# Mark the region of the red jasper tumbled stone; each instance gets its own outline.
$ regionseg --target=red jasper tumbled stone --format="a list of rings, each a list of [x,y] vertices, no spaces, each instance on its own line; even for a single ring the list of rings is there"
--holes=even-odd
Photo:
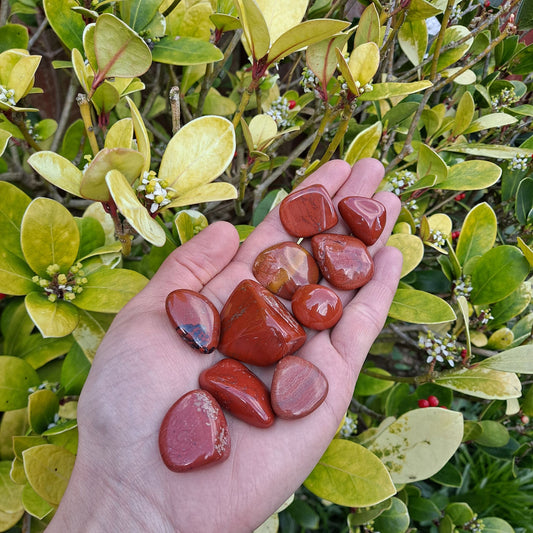
[[[351,230],[354,236],[360,239],[368,246],[374,244],[378,239],[383,231],[386,221],[386,210],[383,204],[378,201],[371,198],[354,196],[343,198],[338,205],[340,214]]]
[[[226,460],[230,453],[230,438],[226,420],[220,407],[212,395],[206,391],[197,389],[188,392],[181,397],[170,407],[161,424],[159,436],[159,447],[161,456],[166,466],[174,472],[183,472]]]
[[[192,347],[206,354],[212,352],[218,345],[220,334],[220,315],[212,303],[203,295],[194,291],[185,289],[178,289],[167,295],[165,305],[167,314],[171,323],[181,337]]]
[[[298,321],[304,326],[317,330],[323,330],[333,327],[341,317],[343,310],[341,301],[339,297],[334,291],[327,287],[315,284],[310,284],[297,289],[291,302],[293,314]]]
[[[318,408],[326,398],[328,391],[328,383],[324,374],[314,365],[308,361],[297,356],[286,356],[277,363],[274,372],[271,389],[271,400],[274,411],[281,419],[294,419],[304,417]]]
[[[274,421],[274,415],[270,403],[270,395],[268,390],[261,380],[244,365],[237,360],[226,358],[201,373],[199,377],[199,384],[201,388],[210,392],[222,407],[238,418],[254,426],[264,428],[270,427]]]
[[[374,271],[374,264],[365,244],[359,239],[351,236],[325,233],[312,237],[311,242],[313,253],[323,275],[329,282],[337,288],[345,290],[350,290],[358,288],[364,285],[372,278]]]
[[[328,230],[336,225],[338,217],[331,199],[326,189],[321,185],[317,184],[294,191],[281,202],[279,210],[279,214],[281,222],[287,232],[292,235],[298,237],[308,237]]]
[[[261,284],[273,293],[282,298],[291,299],[297,288],[304,285],[317,283],[320,275],[319,268],[311,254],[304,248],[291,241],[277,244],[266,249],[258,255],[253,266],[253,274]]]
[[[260,366],[267,366],[274,363],[286,355],[294,353],[305,343],[306,335],[304,330],[278,299],[255,280],[248,279],[242,281],[231,294],[221,312],[221,336],[218,350],[227,356],[247,363]]]

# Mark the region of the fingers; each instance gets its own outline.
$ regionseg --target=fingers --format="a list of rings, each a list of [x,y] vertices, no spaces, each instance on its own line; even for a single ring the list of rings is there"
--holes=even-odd
[[[179,288],[184,288],[199,291],[231,262],[238,250],[239,240],[237,232],[233,226],[226,222],[215,222],[203,230],[191,240],[187,242],[171,253],[161,266],[145,290],[165,298],[168,293]]]
[[[355,378],[372,344],[381,330],[385,322],[389,308],[396,290],[400,275],[402,263],[402,254],[394,247],[383,247],[374,256],[375,272],[371,281],[360,289],[354,298],[344,309],[342,318],[331,332],[331,340],[333,345],[349,365]]]

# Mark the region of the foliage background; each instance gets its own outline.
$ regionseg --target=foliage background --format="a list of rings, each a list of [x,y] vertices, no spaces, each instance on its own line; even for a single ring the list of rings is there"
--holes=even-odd
[[[261,531],[487,531],[533,531],[531,428],[529,417],[533,416],[531,270],[533,263],[533,153],[531,92],[533,5],[526,0],[392,0],[388,1],[150,0],[95,1],[10,0],[0,6],[0,313],[0,531],[43,531],[59,503],[75,459],[77,444],[76,403],[99,343],[116,312],[141,289],[169,253],[215,219],[235,223],[243,240],[275,205],[313,170],[334,156],[351,162],[376,156],[387,168],[381,188],[394,191],[402,200],[402,212],[389,242],[404,253],[403,276],[386,324],[365,364],[344,423],[322,459],[292,499],[262,526]]]

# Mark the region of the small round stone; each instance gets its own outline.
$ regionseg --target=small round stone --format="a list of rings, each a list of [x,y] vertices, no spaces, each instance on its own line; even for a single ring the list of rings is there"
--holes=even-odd
[[[310,284],[297,289],[291,302],[293,313],[295,317],[302,325],[315,330],[324,330],[332,327],[338,322],[342,315],[343,310],[341,300],[334,291],[327,287],[316,284]]]
[[[253,266],[253,274],[258,281],[271,292],[284,299],[291,299],[297,288],[304,285],[318,282],[320,275],[319,268],[311,254],[304,247],[290,241],[280,243],[267,248],[258,255]]]

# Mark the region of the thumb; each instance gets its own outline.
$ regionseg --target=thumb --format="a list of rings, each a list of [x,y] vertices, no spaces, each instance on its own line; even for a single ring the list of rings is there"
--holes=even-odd
[[[169,292],[181,288],[199,291],[231,262],[239,247],[239,241],[238,234],[234,226],[227,222],[220,221],[210,225],[198,234],[175,250],[168,256],[143,292],[149,292],[154,296],[165,298]]]

